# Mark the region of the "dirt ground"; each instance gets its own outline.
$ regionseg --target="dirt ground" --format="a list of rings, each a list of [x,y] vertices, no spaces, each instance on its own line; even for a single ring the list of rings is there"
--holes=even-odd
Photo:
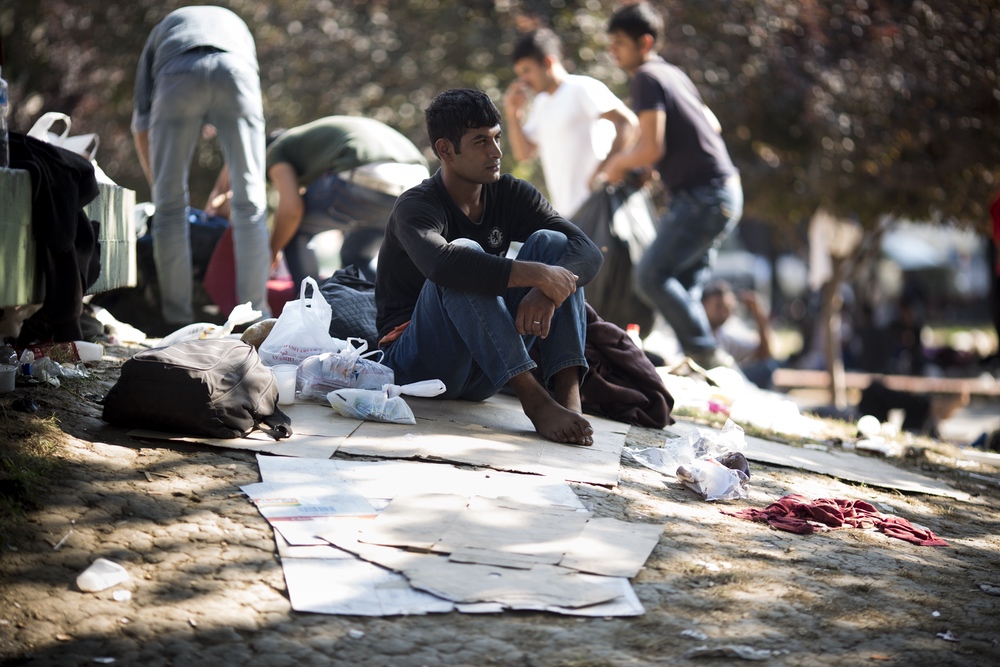
[[[133,441],[101,422],[98,400],[116,379],[119,362],[107,356],[85,381],[65,381],[62,388],[22,389],[0,397],[9,429],[0,439],[17,438],[18,424],[37,418],[11,409],[13,400],[30,392],[42,408],[38,415],[56,414],[64,435],[58,444],[59,475],[25,525],[0,544],[0,661],[5,665],[342,665],[377,666],[493,665],[586,667],[735,664],[742,658],[698,656],[700,647],[750,646],[766,665],[998,665],[1000,654],[1000,488],[968,478],[970,469],[987,475],[997,471],[954,466],[944,459],[908,462],[930,476],[946,478],[973,496],[969,502],[854,485],[794,469],[752,465],[751,499],[720,504],[705,503],[678,484],[623,457],[620,484],[615,489],[577,484],[573,488],[597,515],[663,525],[661,540],[633,585],[647,613],[635,618],[582,619],[539,613],[371,618],[304,614],[291,611],[271,529],[238,488],[260,480],[252,453],[180,445],[154,446]],[[787,493],[868,500],[884,512],[900,515],[948,540],[949,547],[920,547],[870,531],[840,530],[803,537],[721,514],[720,508],[761,507]],[[97,593],[80,592],[75,577],[98,555],[122,563],[132,576],[126,584]],[[633,427],[629,444],[655,444],[663,434]],[[109,348],[109,355],[128,355],[126,350]]]

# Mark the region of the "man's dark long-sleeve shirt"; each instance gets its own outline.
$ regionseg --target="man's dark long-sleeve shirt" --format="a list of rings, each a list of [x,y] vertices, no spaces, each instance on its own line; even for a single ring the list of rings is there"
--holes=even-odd
[[[425,279],[442,286],[501,296],[507,290],[513,260],[504,257],[512,242],[523,242],[534,232],[544,229],[561,232],[568,237],[568,248],[559,265],[579,276],[578,285],[583,286],[596,276],[603,262],[603,254],[579,228],[559,215],[532,185],[509,175],[502,176],[497,182],[483,186],[484,213],[480,222],[473,222],[452,200],[445,187],[440,169],[434,176],[404,193],[397,200],[387,224],[385,237],[379,253],[376,287],[377,323],[380,339],[396,327],[410,320]],[[457,238],[467,238],[477,242],[487,252],[448,244]]]

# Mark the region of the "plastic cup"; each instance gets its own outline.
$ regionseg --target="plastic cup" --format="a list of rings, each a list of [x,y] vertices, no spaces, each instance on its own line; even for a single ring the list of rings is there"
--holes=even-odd
[[[15,378],[18,367],[15,365],[0,365],[0,393],[4,393],[14,391],[15,387]]]
[[[86,592],[98,592],[129,580],[130,576],[126,569],[119,564],[103,558],[97,558],[89,567],[78,576],[76,581],[79,588]]]
[[[277,382],[279,394],[278,401],[278,405],[289,405],[295,402],[296,379],[298,366],[290,364],[283,364],[271,367],[272,372]]]
[[[103,346],[97,343],[92,343],[84,341],[75,341],[73,344],[76,349],[76,353],[80,360],[84,362],[91,361],[99,361],[103,358],[104,350]]]

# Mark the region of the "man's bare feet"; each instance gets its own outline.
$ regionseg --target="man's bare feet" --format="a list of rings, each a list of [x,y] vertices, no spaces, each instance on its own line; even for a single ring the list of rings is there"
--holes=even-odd
[[[593,428],[582,414],[562,405],[554,399],[549,394],[530,373],[526,372],[512,379],[510,384],[514,389],[522,405],[523,410],[542,437],[558,443],[588,446],[593,444]]]
[[[530,405],[524,405],[525,412],[541,436],[558,443],[586,446],[593,445],[593,429],[589,423],[584,417],[561,406],[550,397],[546,396],[547,400],[536,402]]]

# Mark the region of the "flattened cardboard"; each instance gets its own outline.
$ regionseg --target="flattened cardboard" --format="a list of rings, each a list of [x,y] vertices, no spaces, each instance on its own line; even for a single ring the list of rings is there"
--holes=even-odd
[[[303,435],[295,433],[289,438],[277,441],[263,433],[256,431],[244,438],[222,439],[201,437],[138,429],[127,432],[129,436],[141,440],[162,440],[172,442],[180,442],[232,449],[248,450],[260,453],[299,458],[322,459],[330,459],[347,436],[319,436]]]
[[[467,497],[476,496],[499,498],[515,498],[524,505],[583,507],[582,503],[569,485],[559,479],[489,470],[474,470],[443,463],[432,463],[395,460],[377,461],[361,461],[337,459],[309,461],[299,459],[257,455],[262,480],[278,483],[312,483],[330,480],[350,484],[357,493],[365,497],[371,502],[375,499],[388,499],[404,495],[431,494],[446,490],[451,494]]]
[[[306,401],[299,401],[292,405],[280,407],[291,419],[293,435],[289,438],[277,441],[260,431],[254,431],[246,437],[230,439],[195,436],[140,429],[130,430],[128,436],[139,439],[176,441],[233,449],[239,449],[290,457],[330,459],[348,436],[358,428],[362,422],[339,416],[328,406]]]
[[[564,480],[611,486],[617,485],[621,453],[629,425],[591,416],[587,417],[595,431],[593,447],[580,447],[550,442],[537,435],[517,400],[509,396],[497,395],[483,402],[444,401],[406,397],[417,420],[417,425],[401,425],[366,422],[346,439],[338,451],[348,454],[392,458],[415,458],[454,462],[511,471],[540,474]]]
[[[420,496],[405,496],[394,499],[375,520],[358,525],[357,539],[363,543],[395,546],[450,554],[449,561],[529,570],[536,564],[557,565],[598,575],[631,577],[637,575],[662,534],[662,526],[655,524],[634,524],[610,518],[595,518],[588,512],[576,511],[570,508],[529,506],[515,501],[474,497],[469,499],[441,494]],[[398,565],[376,561],[398,570]]]
[[[537,563],[558,564],[569,547],[581,534],[591,514],[567,508],[547,507],[542,508],[478,497],[473,497],[458,515],[457,519],[443,530],[436,550],[448,553],[473,549],[479,551],[479,557],[475,562],[500,564],[511,558],[523,562],[530,559]],[[490,553],[494,554],[495,560],[488,560]]]
[[[411,547],[427,551],[436,546],[441,539],[442,534],[448,531],[448,527],[460,517],[467,503],[467,498],[461,496],[446,494],[424,494],[418,495],[397,497],[390,502],[369,525],[363,528],[359,538],[361,542],[385,546]]]
[[[416,562],[402,571],[412,586],[443,598],[462,603],[498,602],[512,609],[543,609],[550,606],[577,608],[612,601],[620,596],[620,586],[613,579],[585,574],[553,565],[537,564],[530,569],[512,569],[494,566],[453,562],[441,557],[430,557]]]
[[[791,467],[840,479],[882,488],[954,498],[960,500],[970,500],[969,494],[951,488],[946,483],[898,467],[885,460],[842,451],[823,451],[792,446],[752,436],[746,436],[747,448],[743,453],[748,460],[785,467]],[[680,421],[664,429],[672,435],[681,435],[698,425]]]
[[[610,518],[591,518],[584,527],[582,532],[560,563],[562,566],[593,574],[615,577],[633,577],[637,575],[658,542],[663,530],[662,525],[652,524],[629,523]]]
[[[448,613],[456,607],[452,602],[412,588],[403,575],[354,558],[340,559],[290,558],[281,562],[292,608],[300,612],[369,616],[420,615],[431,613]]]

